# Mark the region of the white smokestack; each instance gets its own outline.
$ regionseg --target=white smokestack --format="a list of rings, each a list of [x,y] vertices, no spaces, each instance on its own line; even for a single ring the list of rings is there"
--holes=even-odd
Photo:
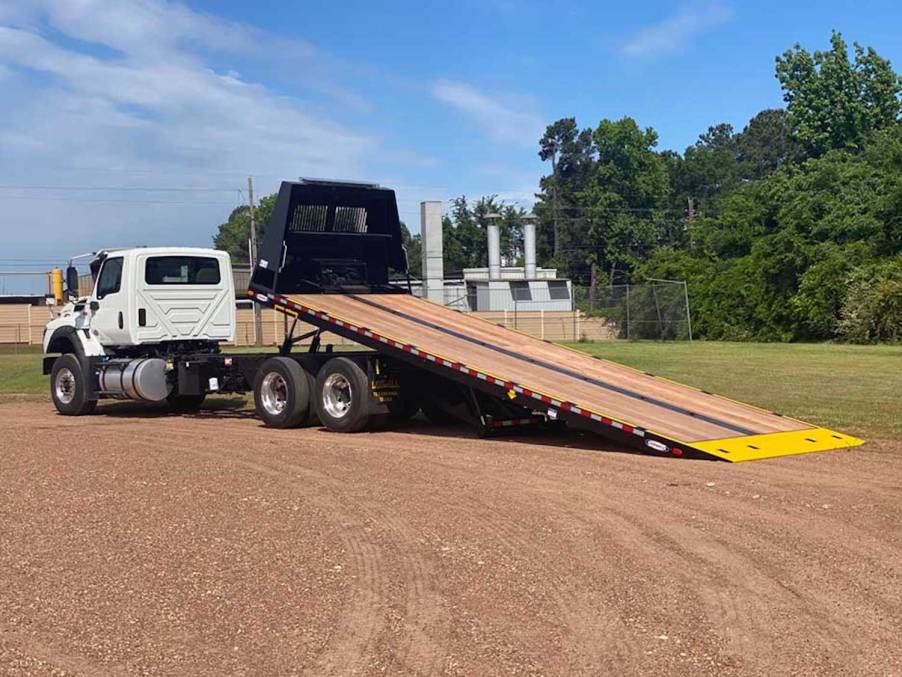
[[[442,231],[442,203],[438,201],[423,201],[421,205],[421,234],[423,293],[426,298],[438,303],[444,304],[443,242]]]
[[[524,244],[524,277],[529,280],[536,278],[536,225],[534,220],[530,219],[526,219],[523,226]]]
[[[488,258],[489,280],[501,280],[500,239],[500,226],[493,223],[488,225],[487,229],[488,237]]]

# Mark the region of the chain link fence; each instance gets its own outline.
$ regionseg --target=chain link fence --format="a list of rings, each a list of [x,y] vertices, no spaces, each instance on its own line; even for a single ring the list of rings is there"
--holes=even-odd
[[[490,284],[444,284],[443,304],[453,309],[474,314],[500,325],[552,341],[595,341],[621,339],[645,340],[693,340],[687,286],[683,281],[650,280],[642,284],[588,287],[573,285],[564,280],[531,281],[517,280],[504,280]],[[422,295],[422,287],[416,283],[413,288],[414,295]]]
[[[687,285],[680,281],[653,280],[644,284],[589,287],[570,285],[567,281],[557,280],[530,283],[515,280],[502,282],[491,289],[485,286],[457,284],[444,286],[444,304],[453,309],[474,314],[491,322],[549,341],[572,342],[622,339],[673,340],[692,340],[692,330]],[[44,325],[55,309],[41,306],[0,304],[0,343],[13,346],[40,345]],[[247,300],[238,299],[235,344],[251,346],[256,340],[252,309]],[[263,309],[262,340],[265,345],[278,345],[287,327],[288,317],[269,309]],[[422,286],[413,284],[413,293],[422,295]],[[346,343],[344,339],[331,337],[335,342]]]
[[[600,287],[574,287],[574,305],[589,318],[601,318],[613,334],[612,338],[663,340],[692,340],[691,318],[687,286],[684,281],[652,280],[644,284],[604,286]]]

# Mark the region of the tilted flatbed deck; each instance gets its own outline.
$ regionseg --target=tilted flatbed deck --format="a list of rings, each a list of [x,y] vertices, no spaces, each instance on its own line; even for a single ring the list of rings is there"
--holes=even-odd
[[[254,298],[320,327],[386,353],[489,392],[588,427],[600,426],[656,451],[676,455],[701,454],[735,462],[860,445],[863,440],[741,403],[535,338],[407,294],[264,294],[249,292]]]

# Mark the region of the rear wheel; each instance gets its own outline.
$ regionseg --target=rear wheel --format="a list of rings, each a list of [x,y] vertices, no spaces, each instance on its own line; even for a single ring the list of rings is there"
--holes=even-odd
[[[338,432],[357,432],[364,429],[370,421],[369,406],[369,394],[370,386],[368,377],[361,367],[348,358],[339,357],[332,359],[321,368],[316,378],[315,399],[316,413],[321,423],[330,430]]]
[[[80,362],[74,354],[65,354],[55,360],[51,372],[51,394],[53,402],[58,412],[63,415],[76,416],[88,414],[94,411],[97,401],[87,398],[87,383]]]
[[[308,421],[310,405],[310,384],[311,378],[303,368],[294,360],[284,357],[273,357],[264,362],[258,374],[254,392],[256,412],[267,426],[277,428],[289,428],[296,427]]]

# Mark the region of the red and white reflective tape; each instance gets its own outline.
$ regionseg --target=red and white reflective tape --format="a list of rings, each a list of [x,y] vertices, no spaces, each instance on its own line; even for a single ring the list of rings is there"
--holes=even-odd
[[[266,298],[277,304],[299,313],[304,314],[329,322],[352,332],[362,335],[434,363],[462,373],[466,375],[501,387],[555,408],[585,417],[606,426],[643,438],[647,435],[645,430],[589,411],[570,402],[557,400],[546,395],[532,391],[513,382],[503,380],[471,368],[466,365],[448,360],[428,353],[412,345],[399,342],[379,334],[369,329],[332,317],[327,313],[297,303],[279,295],[266,294]],[[259,298],[264,296],[249,290],[248,296]]]

